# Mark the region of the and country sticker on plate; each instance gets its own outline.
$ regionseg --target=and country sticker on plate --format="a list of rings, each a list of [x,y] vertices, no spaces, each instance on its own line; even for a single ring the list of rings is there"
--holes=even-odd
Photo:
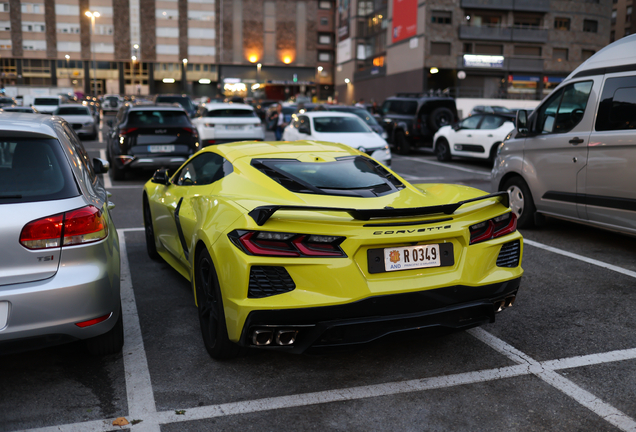
[[[423,245],[403,247],[387,248],[384,249],[384,255],[385,271],[391,271],[422,268],[435,267],[439,267],[441,264],[439,244],[431,244],[429,245]]]

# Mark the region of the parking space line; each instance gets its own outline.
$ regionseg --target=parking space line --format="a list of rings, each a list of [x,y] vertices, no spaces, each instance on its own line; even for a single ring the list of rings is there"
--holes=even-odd
[[[491,171],[486,172],[467,168],[445,163],[438,162],[420,159],[412,157],[404,156],[392,156],[397,160],[403,159],[410,160],[416,162],[448,168],[471,173],[491,177]]]
[[[516,362],[527,365],[529,373],[531,373],[558,390],[564,393],[608,422],[624,431],[636,431],[636,421],[625,414],[556,372],[548,367],[553,361],[549,363],[545,362],[541,363],[537,361],[481,328],[474,328],[467,331],[467,332],[497,351]]]
[[[124,314],[124,326],[125,340],[122,352],[123,357],[126,383],[129,419],[144,419],[143,426],[135,429],[151,432],[160,432],[159,426],[146,420],[156,412],[156,408],[145,349],[139,321],[128,258],[125,236],[125,231],[118,232],[121,255],[121,295]]]
[[[582,261],[591,264],[617,272],[631,277],[636,278],[636,272],[629,270],[610,264],[597,260],[556,248],[534,241],[524,238],[524,244],[526,244],[542,249],[558,254]]]

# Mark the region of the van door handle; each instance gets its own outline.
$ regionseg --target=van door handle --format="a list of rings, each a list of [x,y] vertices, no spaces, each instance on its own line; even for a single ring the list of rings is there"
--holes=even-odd
[[[487,137],[494,137],[492,136],[494,135],[491,134],[487,135]]]
[[[467,137],[472,137],[472,135],[470,134],[468,134]]]
[[[585,139],[581,139],[577,137],[575,137],[569,141],[570,144],[577,145],[585,141],[583,140]]]

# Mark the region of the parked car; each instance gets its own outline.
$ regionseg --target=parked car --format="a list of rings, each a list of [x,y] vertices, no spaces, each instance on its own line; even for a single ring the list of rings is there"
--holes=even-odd
[[[200,106],[192,121],[197,129],[200,140],[202,146],[221,144],[229,142],[251,140],[264,140],[264,131],[260,120],[256,114],[254,108],[247,104],[235,103],[210,103]]]
[[[197,108],[192,102],[188,95],[170,94],[163,94],[161,95],[156,95],[154,99],[154,103],[177,103],[183,107],[190,117],[192,117],[196,114]]]
[[[385,140],[389,137],[384,129],[367,109],[353,106],[337,105],[322,105],[321,108],[327,111],[342,112],[346,112],[351,113],[356,115],[364,121],[372,130],[378,134]]]
[[[107,121],[110,128],[107,140],[107,156],[111,165],[110,174],[113,180],[123,180],[127,172],[132,170],[157,169],[162,167],[177,168],[192,154],[200,149],[199,137],[196,128],[192,123],[185,110],[179,104],[133,104],[129,103],[122,107],[115,120]]]
[[[434,135],[440,127],[457,122],[458,118],[455,100],[449,97],[424,95],[426,94],[399,93],[394,97],[390,97],[385,100],[380,110],[381,122],[387,133],[388,139],[398,154],[408,154],[414,148],[432,148]]]
[[[35,108],[27,106],[5,106],[0,109],[0,111],[5,112],[17,112],[26,113],[39,114],[39,113]]]
[[[107,161],[91,159],[72,128],[62,118],[18,113],[4,113],[0,118],[0,247],[2,254],[0,265],[0,353],[4,354],[80,340],[84,340],[90,353],[102,355],[116,353],[121,350],[124,341],[120,295],[120,258],[117,232],[110,213],[112,206],[98,176],[108,170]]]
[[[505,190],[510,193],[512,206],[519,219],[520,226],[525,227],[542,223],[545,216],[557,217],[631,235],[636,235],[636,145],[636,72],[633,55],[636,50],[636,35],[629,35],[600,50],[571,73],[529,116],[526,110],[519,110],[515,130],[501,148],[492,173],[493,190]]]
[[[315,111],[302,114],[294,114],[289,125],[284,130],[282,139],[287,141],[306,140],[311,140],[333,142],[347,145],[369,155],[387,166],[391,166],[391,152],[387,142],[376,133],[355,114],[341,112]]]
[[[31,105],[41,114],[52,114],[59,106],[62,102],[62,96],[42,96],[40,97],[35,97]]]
[[[102,98],[101,107],[102,111],[104,115],[116,113],[118,112],[123,103],[123,98],[116,94],[107,94]]]
[[[0,108],[13,106],[17,106],[18,105],[16,99],[12,97],[5,96],[1,96],[0,99]]]
[[[499,146],[514,128],[514,119],[510,116],[491,114],[475,114],[452,126],[443,126],[436,133],[434,137],[434,151],[439,161],[449,161],[454,156],[469,157],[494,161]]]
[[[94,140],[97,136],[98,128],[93,115],[87,106],[76,104],[64,104],[59,106],[53,114],[62,118],[67,121],[78,135],[86,137],[90,140]]]
[[[204,344],[212,358],[230,358],[249,347],[296,353],[332,350],[433,327],[464,329],[495,321],[496,313],[513,304],[521,278],[522,237],[516,230],[516,218],[507,205],[508,193],[490,194],[464,186],[439,184],[411,185],[365,154],[342,144],[306,141],[288,142],[237,143],[203,148],[173,174],[160,169],[145,186],[142,199],[147,251],[151,258],[166,262],[191,280]],[[361,120],[352,114],[326,113],[354,119],[364,125]]]

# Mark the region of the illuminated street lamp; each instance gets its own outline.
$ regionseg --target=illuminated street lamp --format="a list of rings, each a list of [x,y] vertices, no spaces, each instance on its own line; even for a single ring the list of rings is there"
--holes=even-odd
[[[65,55],[66,63],[67,73],[69,80],[69,81],[72,87],[71,77],[70,68],[69,70],[69,65],[70,55],[66,54],[68,55]]]
[[[182,83],[183,91],[186,92],[187,92],[187,76],[186,72],[188,61],[187,57],[182,60],[183,65],[182,78]]]
[[[94,47],[95,25],[95,19],[100,17],[100,13],[96,11],[96,12],[85,11],[85,15],[91,19],[91,27],[92,31],[91,38],[91,49],[92,53],[93,71],[93,87],[94,95],[97,96],[96,79],[96,70],[95,51]]]

